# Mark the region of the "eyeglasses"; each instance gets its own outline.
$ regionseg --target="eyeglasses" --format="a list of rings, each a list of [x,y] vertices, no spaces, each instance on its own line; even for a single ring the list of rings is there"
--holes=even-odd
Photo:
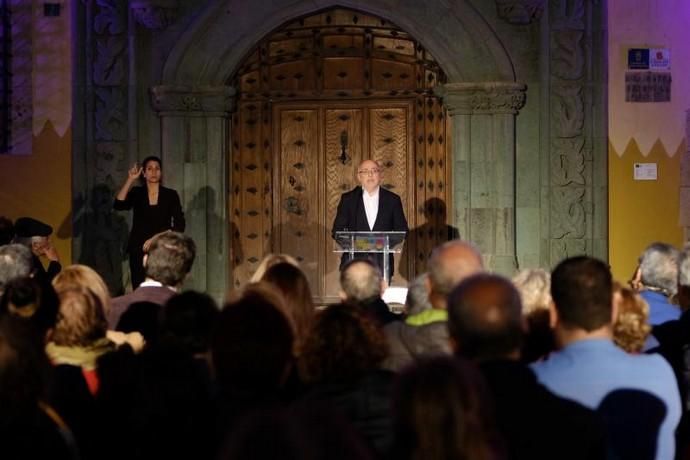
[[[380,173],[380,170],[378,169],[363,169],[365,170],[360,170],[357,172],[361,175],[375,175]]]

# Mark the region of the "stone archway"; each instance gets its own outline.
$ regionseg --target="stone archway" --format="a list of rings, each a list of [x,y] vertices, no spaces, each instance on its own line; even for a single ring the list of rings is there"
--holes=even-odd
[[[514,117],[524,102],[525,85],[514,83],[514,71],[509,57],[498,39],[474,8],[465,1],[456,2],[450,6],[435,3],[431,6],[416,2],[401,4],[392,9],[389,1],[357,2],[338,2],[338,6],[346,6],[389,19],[412,33],[417,33],[445,71],[450,82],[437,90],[453,116],[452,129],[466,137],[467,141],[453,146],[453,208],[452,219],[464,237],[476,240],[490,267],[509,274],[517,267],[515,240],[514,171],[515,140]],[[289,19],[317,10],[335,6],[335,2],[323,1],[304,3],[282,8],[269,1],[254,2],[251,11],[241,9],[241,1],[232,1],[229,6],[220,1],[206,11],[176,45],[164,67],[162,84],[154,89],[156,107],[162,119],[161,142],[174,150],[179,141],[180,133],[191,133],[183,127],[185,123],[184,104],[191,106],[189,117],[198,117],[204,110],[198,94],[203,90],[206,95],[214,92],[223,99],[235,90],[222,84],[235,70],[241,59],[263,35]],[[232,143],[224,129],[213,130],[197,130],[202,139],[193,142],[220,146],[218,140],[222,139],[222,156],[227,159]],[[209,177],[190,174],[183,179],[184,187],[195,189],[203,186]],[[243,10],[245,20],[236,25],[230,15],[221,12]],[[482,189],[486,192],[478,199],[467,191]],[[173,111],[168,103],[163,103],[165,99],[178,101]],[[225,236],[222,254],[228,257],[228,244]],[[469,159],[474,163],[473,175],[469,173]],[[222,203],[225,217],[230,203]],[[224,176],[218,183],[226,184]]]

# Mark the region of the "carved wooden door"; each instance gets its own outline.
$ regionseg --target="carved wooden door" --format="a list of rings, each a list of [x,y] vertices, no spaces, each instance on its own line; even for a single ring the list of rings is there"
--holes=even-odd
[[[273,116],[275,133],[274,184],[274,208],[273,251],[293,254],[300,261],[312,287],[314,295],[319,302],[337,301],[339,254],[333,253],[334,247],[330,232],[341,194],[357,185],[356,168],[363,159],[372,158],[384,166],[383,186],[400,195],[408,218],[412,216],[414,178],[410,171],[412,160],[413,101],[381,101],[360,103],[275,104]],[[400,274],[400,258],[398,254],[394,282],[405,283]]]

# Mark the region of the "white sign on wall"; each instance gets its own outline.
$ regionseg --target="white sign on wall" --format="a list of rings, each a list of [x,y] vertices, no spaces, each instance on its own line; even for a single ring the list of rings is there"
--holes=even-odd
[[[666,48],[650,48],[649,53],[649,70],[671,70],[670,61],[670,49]]]
[[[634,163],[634,180],[657,180],[657,163]]]

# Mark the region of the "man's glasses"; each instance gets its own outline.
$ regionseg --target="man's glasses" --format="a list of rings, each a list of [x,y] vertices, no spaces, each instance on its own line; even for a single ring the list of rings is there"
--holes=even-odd
[[[381,171],[378,169],[363,169],[365,170],[360,170],[357,172],[361,175],[367,175],[367,176],[371,175],[375,175],[379,173]]]

